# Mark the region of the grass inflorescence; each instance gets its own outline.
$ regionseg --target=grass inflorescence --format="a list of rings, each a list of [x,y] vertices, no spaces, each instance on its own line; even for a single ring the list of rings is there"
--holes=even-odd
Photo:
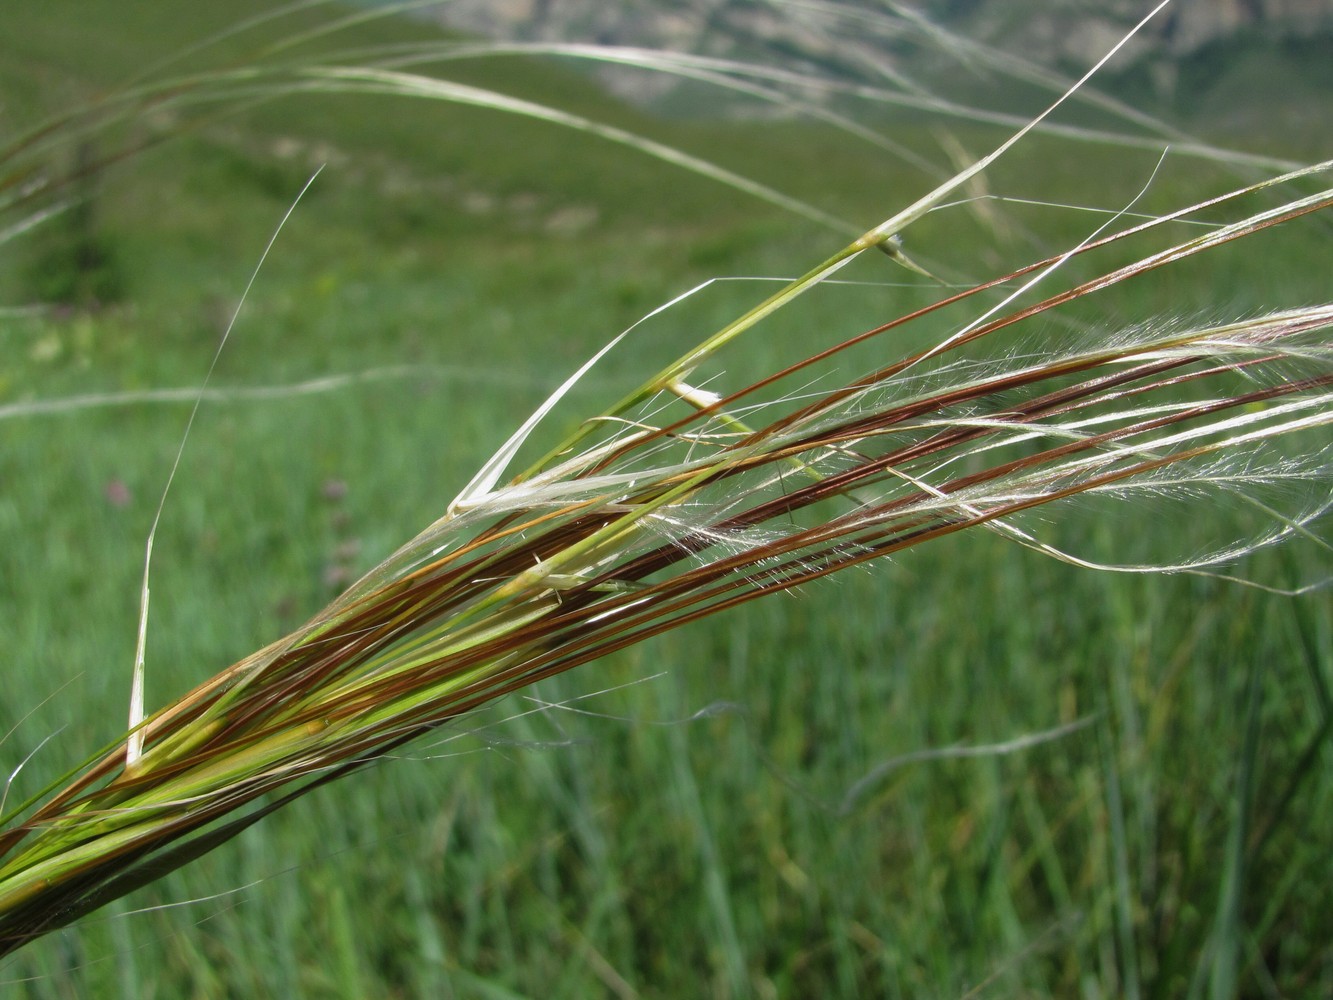
[[[5,833],[8,860],[0,900],[12,945],[167,871],[241,829],[252,817],[208,827],[268,793],[327,781],[496,698],[694,619],[962,529],[990,526],[1028,545],[1043,545],[1012,519],[1031,508],[1091,492],[1218,490],[1248,497],[1286,484],[1316,482],[1327,462],[1323,452],[1285,454],[1273,440],[1321,429],[1333,418],[1327,335],[1333,308],[1311,306],[1200,329],[1134,332],[1081,352],[1042,356],[1026,364],[956,365],[952,354],[1017,322],[1211,246],[1328,206],[1333,194],[1322,192],[1146,257],[1140,262],[974,327],[836,388],[754,401],[763,389],[828,359],[826,350],[750,387],[720,396],[691,388],[682,379],[708,360],[712,348],[691,353],[506,486],[495,486],[505,463],[485,471],[440,520],[303,628],[233,666],[144,723],[142,756],[130,761],[117,749]],[[1272,539],[1305,534],[1327,504],[1317,492],[1303,509],[1274,519]],[[675,396],[690,409],[669,418],[663,400]],[[872,331],[883,336],[911,316]]]

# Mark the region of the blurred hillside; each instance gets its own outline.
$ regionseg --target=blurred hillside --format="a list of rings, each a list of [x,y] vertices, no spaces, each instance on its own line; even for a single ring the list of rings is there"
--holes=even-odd
[[[1007,0],[919,0],[912,4],[867,0],[832,3],[777,0],[633,0],[615,5],[589,0],[458,0],[432,9],[432,16],[457,29],[488,37],[529,41],[597,42],[758,61],[850,79],[882,83],[888,78],[907,85],[920,80],[938,94],[942,82],[966,89],[957,97],[972,98],[994,85],[984,68],[990,56],[1017,56],[1041,68],[1077,75],[1109,50],[1154,5],[1146,0],[1049,0],[1019,5]],[[1278,128],[1288,133],[1317,129],[1333,89],[1333,0],[1174,0],[1121,52],[1100,81],[1103,88],[1182,119],[1218,123],[1224,128]],[[661,75],[614,73],[607,80],[620,95],[641,102],[671,102],[680,82]],[[972,73],[958,74],[960,60]]]
[[[911,4],[870,0],[847,0],[841,3],[799,3],[780,0],[636,0],[610,5],[589,0],[457,0],[440,6],[433,16],[461,29],[493,37],[598,41],[604,44],[656,45],[683,51],[727,53],[745,38],[818,60],[831,55],[828,28],[833,21],[853,22],[870,29],[921,18],[973,39],[1013,49],[1021,47],[1028,56],[1046,64],[1083,63],[1098,56],[1153,6],[1145,0],[1053,0],[1017,5],[1007,0],[919,0]],[[1328,0],[1176,0],[1151,23],[1130,52],[1139,58],[1188,57],[1211,45],[1238,39],[1309,38],[1333,31],[1333,3]]]

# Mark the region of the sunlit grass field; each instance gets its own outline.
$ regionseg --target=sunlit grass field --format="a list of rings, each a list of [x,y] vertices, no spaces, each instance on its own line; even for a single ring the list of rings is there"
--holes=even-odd
[[[1293,598],[1202,576],[1116,575],[1064,566],[984,532],[970,532],[660,638],[527,691],[281,811],[196,863],[2,962],[0,988],[13,997],[721,997],[1204,996],[1234,967],[1245,995],[1322,996],[1333,990],[1332,616],[1326,591]],[[298,624],[439,513],[488,455],[573,367],[655,306],[710,278],[731,276],[643,326],[578,388],[542,444],[766,294],[766,278],[795,275],[841,244],[838,234],[599,139],[485,112],[370,98],[317,98],[222,116],[96,176],[93,203],[116,301],[94,308],[37,308],[42,261],[61,260],[61,220],[3,246],[0,273],[0,633],[6,641],[0,768],[27,795],[124,732],[143,547],[196,394],[264,244],[313,169],[325,168],[275,243],[212,374],[165,507],[154,553],[147,700],[160,704]],[[659,121],[605,98],[587,78],[551,64],[498,59],[472,69],[474,79],[659,136],[867,228],[931,186],[932,178],[811,123]],[[145,2],[78,23],[28,10],[0,44],[5,132],[99,91],[161,54],[244,16],[242,2],[171,17]],[[1318,288],[1330,230],[1318,220],[1120,293],[1116,320],[1241,314]],[[1228,170],[1170,156],[1149,185],[1159,153],[1034,139],[989,178],[994,193],[1117,210],[1148,184],[1143,212],[1227,187]],[[1013,206],[941,212],[908,235],[910,253],[946,280],[979,279],[1081,239],[1098,221],[1068,209]],[[884,259],[864,262],[778,320],[745,355],[758,373],[818,341],[837,341],[935,297],[934,285]],[[1076,518],[1051,511],[1048,536],[1092,559],[1134,562],[1204,549],[1244,515],[1151,498]],[[1327,552],[1300,544],[1251,559],[1244,575],[1278,590],[1328,573]],[[897,137],[950,169],[935,132],[913,121]],[[977,155],[1004,133],[960,125],[957,140]],[[426,29],[394,22],[361,28],[383,41]]]

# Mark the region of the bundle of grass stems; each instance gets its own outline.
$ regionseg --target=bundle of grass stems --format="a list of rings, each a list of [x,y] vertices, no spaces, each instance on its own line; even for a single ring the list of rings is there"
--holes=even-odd
[[[1333,421],[1333,303],[1308,304],[1220,322],[1101,326],[1091,336],[1043,338],[1040,350],[1015,351],[1012,337],[1076,304],[1113,311],[1115,290],[1267,229],[1298,224],[1333,205],[1328,162],[1255,182],[1163,217],[1120,218],[1064,253],[962,289],[942,288],[936,302],[849,339],[813,346],[808,356],[741,387],[721,389],[706,371],[745,335],[859,256],[886,254],[910,267],[897,237],[1018,139],[991,155],[788,284],[600,413],[516,476],[508,468],[554,407],[603,354],[573,374],[491,459],[438,519],[299,629],[254,653],[138,723],[116,743],[23,802],[6,804],[0,830],[0,954],[6,953],[198,858],[273,811],[509,693],[694,620],[962,531],[989,530],[1058,558],[1073,559],[1028,528],[1025,513],[1091,498],[1193,497],[1202,510],[1217,496],[1242,505],[1263,525],[1234,545],[1159,569],[1197,572],[1279,541],[1323,544],[1311,527],[1330,506],[1328,425]],[[441,85],[387,70],[337,71],[322,67],[308,73],[401,92]],[[1062,288],[1066,263],[1154,240],[1152,248]],[[947,316],[947,333],[925,348],[902,349],[904,329]],[[842,357],[871,349],[880,360],[868,370],[832,378]]]

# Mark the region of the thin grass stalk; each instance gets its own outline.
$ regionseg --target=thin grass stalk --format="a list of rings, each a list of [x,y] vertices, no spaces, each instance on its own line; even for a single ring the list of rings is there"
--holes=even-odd
[[[0,148],[0,210],[32,209],[26,219],[0,230],[0,245],[48,217],[49,202],[68,187],[186,132],[196,132],[255,106],[309,94],[351,93],[408,96],[472,105],[569,126],[681,166],[850,235],[855,227],[809,204],[669,146],[535,102],[409,70],[515,56],[551,56],[698,81],[825,122],[883,150],[931,176],[939,169],[886,134],[803,94],[843,95],[864,104],[898,107],[1025,132],[1030,129],[1078,142],[1157,150],[1168,139],[1177,155],[1271,171],[1292,170],[1291,161],[1218,149],[1078,85],[1039,74],[1062,102],[1071,97],[1104,108],[1141,132],[1090,129],[959,104],[923,91],[919,82],[897,78],[884,85],[840,82],[783,67],[618,46],[457,42],[448,40],[373,47],[334,44],[339,35],[364,23],[435,5],[431,0],[410,0],[327,20],[237,54],[227,54],[224,46],[272,24],[332,6],[329,0],[299,0],[240,22],[152,63],[117,88],[10,136]],[[948,35],[909,11],[879,12],[876,19],[929,45],[940,45]],[[89,139],[96,153],[72,171],[52,176],[48,162]],[[982,60],[1007,77],[1031,79],[1034,67],[985,52]],[[144,128],[144,123],[165,113],[174,123]],[[1145,17],[1135,32],[1165,6],[1165,1]],[[860,44],[855,35],[842,39],[848,45]]]

